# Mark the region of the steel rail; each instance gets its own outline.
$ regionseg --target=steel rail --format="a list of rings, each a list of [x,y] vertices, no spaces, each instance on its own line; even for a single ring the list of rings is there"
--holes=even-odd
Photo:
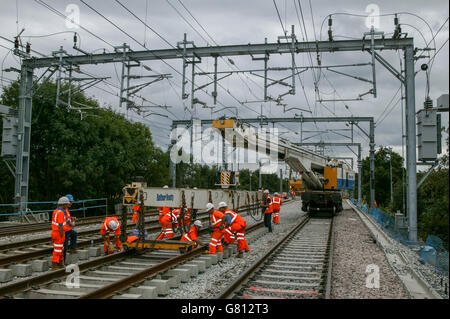
[[[285,236],[276,244],[265,254],[261,257],[243,273],[236,279],[226,288],[219,294],[214,299],[223,299],[232,298],[234,291],[235,293],[248,278],[251,274],[255,273],[262,265],[274,252],[278,250],[281,245],[283,244],[307,224],[310,219],[309,217],[306,217],[298,224]]]
[[[0,287],[0,297],[11,297],[7,295],[15,294],[38,285],[43,285],[52,281],[53,280],[61,278],[67,275],[64,268],[58,270],[54,270],[39,276],[33,277]],[[98,258],[79,264],[78,265],[81,272],[89,269],[95,267],[112,262],[124,257],[134,255],[134,250],[127,250],[129,251],[124,251],[110,255]],[[252,226],[247,229],[249,232],[263,225],[263,221]],[[205,245],[199,248],[201,253],[208,245]],[[252,205],[248,205],[245,210],[252,208]],[[160,226],[154,227],[154,228],[159,230]],[[103,238],[99,238],[98,241],[101,242]],[[50,252],[54,249],[53,248],[49,248]],[[191,253],[198,250],[197,249],[190,252]]]
[[[207,249],[209,244],[205,244],[193,250],[182,255],[177,256],[163,262],[155,266],[150,267],[139,272],[126,277],[111,284],[88,293],[79,297],[79,299],[105,299],[113,296],[119,292],[127,289],[149,278],[167,270],[172,267],[186,261],[203,253],[205,249]],[[260,222],[249,227],[246,231],[250,232],[263,226],[263,222]]]
[[[33,232],[45,231],[50,229],[51,223],[47,222],[40,222],[42,223],[31,224],[17,225],[13,225],[2,227],[0,227],[0,237],[11,236],[19,235],[28,233]],[[92,217],[88,217],[80,219],[77,219],[76,226],[85,226],[98,223],[108,216],[94,216]],[[151,217],[157,215],[157,211],[151,211],[146,213],[146,217]],[[133,214],[128,214],[131,216]]]
[[[328,243],[328,251],[327,268],[328,266],[327,272],[325,288],[325,299],[330,299],[332,286],[332,268],[334,249],[334,230],[333,232],[334,216],[331,221],[329,232]]]

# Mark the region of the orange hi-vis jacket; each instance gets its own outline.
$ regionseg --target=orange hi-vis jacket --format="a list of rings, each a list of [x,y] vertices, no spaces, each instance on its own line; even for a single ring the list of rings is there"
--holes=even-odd
[[[106,217],[103,224],[102,223],[101,233],[104,237],[108,232],[108,234],[112,234],[112,232],[114,236],[119,236],[120,234],[120,224],[117,218],[118,217]],[[115,231],[109,228],[109,223],[111,220],[115,220],[118,224],[118,228]]]
[[[132,224],[136,224],[138,220],[138,212],[140,208],[140,206],[132,206],[132,210],[134,211],[132,218]]]
[[[270,197],[271,196],[267,196],[266,200],[264,201],[266,201],[266,205],[268,205],[268,206],[265,211],[264,213],[266,214],[274,212],[273,211],[272,201]]]
[[[220,226],[222,222],[222,219],[224,215],[222,212],[215,210],[214,210],[210,217],[212,226],[214,230],[219,229]]]
[[[171,214],[175,217],[175,221],[173,221],[173,224],[176,226],[178,226],[178,222],[180,219],[181,211],[182,210],[178,208],[173,210],[172,210]]]
[[[161,220],[163,216],[169,212],[170,212],[170,208],[165,206],[163,207],[158,207],[159,215],[159,221],[161,224]]]
[[[190,241],[197,240],[198,238],[198,232],[196,227],[195,226],[191,226],[189,231],[188,233],[184,233],[184,234],[181,239],[181,241]]]
[[[53,211],[52,218],[52,231],[58,231],[59,233],[59,226],[63,226],[64,231],[66,231],[65,227],[67,227],[66,224],[67,224],[65,216],[65,212],[59,208],[57,208]]]
[[[226,232],[236,233],[237,240],[238,244],[238,251],[249,251],[250,249],[247,242],[245,238],[245,231],[246,223],[245,219],[236,213],[230,210],[226,210],[224,214],[230,214],[232,217],[230,225],[230,227],[226,229]],[[226,240],[224,239],[225,242],[229,242],[231,244],[235,243],[233,238],[227,238]]]
[[[190,208],[188,209],[185,210],[185,211],[183,223],[185,225],[190,225],[190,222],[192,213],[192,209]]]
[[[276,196],[272,199],[272,205],[273,211],[279,211],[280,209],[281,204],[282,206],[282,199],[281,201],[280,197]]]
[[[238,214],[231,210],[227,209],[223,215],[230,214],[232,215],[232,218],[230,226],[232,229],[238,227],[238,224],[241,228],[245,228],[246,226],[246,222],[244,218],[243,218]]]

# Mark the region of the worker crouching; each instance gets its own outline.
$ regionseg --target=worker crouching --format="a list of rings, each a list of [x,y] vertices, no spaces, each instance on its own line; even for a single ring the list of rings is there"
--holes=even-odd
[[[64,268],[63,262],[64,260],[64,256],[63,249],[64,251],[65,233],[64,228],[66,224],[65,214],[65,210],[69,207],[70,203],[69,199],[66,197],[61,197],[57,203],[57,208],[53,211],[52,218],[52,226],[51,239],[53,243],[52,269],[55,270],[59,269]]]
[[[114,252],[114,248],[110,240],[110,236],[112,235],[115,245],[117,252],[121,252],[121,242],[119,237],[120,235],[120,224],[117,217],[106,217],[101,229],[101,234],[103,239],[104,245],[104,252],[106,256]]]
[[[177,212],[178,211],[174,210],[171,212],[169,212],[164,215],[161,219],[161,223],[162,229],[160,234],[157,239],[157,240],[161,240],[165,238],[169,239],[174,237],[174,231],[173,226],[177,227],[177,220],[178,220],[177,216]]]
[[[202,244],[201,243],[199,240],[198,235],[200,228],[201,230],[202,225],[201,221],[197,220],[196,220],[193,225],[190,229],[188,233],[184,233],[182,237],[181,236],[181,241],[194,241],[195,245],[194,246],[195,248]]]
[[[245,238],[245,233],[246,223],[245,219],[236,213],[232,211],[227,208],[227,205],[224,201],[219,204],[219,209],[224,215],[222,219],[222,223],[227,227],[229,227],[230,232],[236,234],[238,246],[238,253],[237,257],[242,259],[244,250],[249,253],[250,249]],[[229,240],[229,242],[231,245],[234,241]]]

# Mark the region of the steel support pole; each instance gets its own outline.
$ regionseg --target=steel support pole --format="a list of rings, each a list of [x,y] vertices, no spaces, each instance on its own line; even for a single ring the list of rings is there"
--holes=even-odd
[[[31,90],[33,83],[33,69],[26,66],[22,66],[21,72],[19,92],[18,126],[18,141],[16,158],[15,179],[15,183],[14,200],[15,204],[19,204],[18,211],[25,211],[27,207],[28,197],[29,175],[30,153],[31,130],[32,108],[32,90]]]
[[[172,151],[176,144],[176,140],[171,140],[171,145],[169,151],[169,168],[170,176],[172,180],[172,187],[175,188],[176,188],[176,164],[172,159],[170,155]],[[173,125],[172,128],[172,132],[173,132],[175,128]]]
[[[261,167],[261,163],[259,160],[259,190],[263,189],[262,188],[262,182]]]
[[[374,206],[375,198],[375,184],[374,186],[375,181],[375,177],[374,173],[375,167],[375,151],[374,130],[374,122],[370,120],[370,135],[369,133],[370,139],[370,190],[370,207],[372,208],[376,207]]]
[[[282,170],[280,167],[280,196],[282,192],[282,179],[283,181],[282,176]]]
[[[390,154],[390,193],[391,205],[393,205],[393,191],[392,174],[392,148],[389,148]]]
[[[409,240],[413,241],[417,241],[417,187],[416,164],[416,147],[415,98],[415,85],[414,62],[414,50],[413,46],[407,46],[405,49],[405,75],[406,81],[405,85],[406,97],[406,117],[407,151],[406,159],[408,176],[407,177],[407,207],[409,227]]]
[[[362,187],[362,167],[361,150],[361,146],[359,143],[358,148],[358,187],[358,202],[361,203],[362,201],[362,196],[361,198],[362,191],[361,193]]]

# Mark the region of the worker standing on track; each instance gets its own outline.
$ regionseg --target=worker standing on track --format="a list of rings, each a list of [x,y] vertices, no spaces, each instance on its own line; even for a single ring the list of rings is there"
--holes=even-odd
[[[269,195],[269,191],[265,189],[264,194],[264,203],[263,208],[265,209],[264,214],[264,226],[268,228],[269,232],[272,232],[272,218],[273,208],[271,199]]]
[[[249,253],[250,249],[245,239],[245,233],[246,223],[245,219],[236,213],[228,209],[227,210],[227,205],[224,201],[219,204],[219,210],[224,213],[224,217],[222,218],[222,222],[228,227],[230,227],[231,232],[236,234],[238,246],[238,250],[239,252],[237,256],[239,258],[243,258],[243,252],[245,251]]]
[[[115,245],[117,252],[121,252],[121,242],[119,237],[120,235],[120,224],[117,217],[106,217],[102,225],[101,232],[104,244],[104,252],[106,256],[114,252],[114,249],[111,244],[110,239],[110,235],[113,235],[113,240],[115,241]]]
[[[65,196],[69,201],[68,207],[65,210],[65,218],[66,224],[64,227],[65,234],[64,249],[63,256],[64,254],[64,260],[66,260],[66,252],[70,250],[70,253],[75,253],[77,252],[76,247],[77,249],[77,233],[73,228],[75,225],[76,217],[72,217],[69,211],[69,209],[74,201],[74,197],[70,194],[65,195]]]
[[[182,237],[181,236],[181,241],[194,241],[195,243],[195,248],[202,244],[201,243],[198,238],[198,233],[202,225],[201,221],[197,220],[196,220],[193,225],[190,229],[188,233],[184,233]]]
[[[209,244],[209,253],[215,255],[217,250],[223,254],[222,239],[223,235],[224,237],[225,229],[223,222],[222,224],[222,219],[224,215],[223,213],[214,209],[214,205],[211,203],[207,203],[206,208],[207,211],[210,215],[211,224],[213,229],[212,237]]]
[[[140,206],[138,205],[131,207],[134,212],[132,218],[132,224],[136,224],[138,220],[139,214],[138,216],[138,212],[140,208]]]
[[[69,199],[66,197],[61,197],[57,203],[57,208],[53,211],[52,218],[52,228],[51,237],[54,247],[53,251],[52,266],[52,270],[64,268],[63,262],[64,258],[64,254],[63,254],[65,238],[64,226],[66,225],[65,214],[65,210],[69,207],[70,203]]]
[[[282,200],[279,196],[279,193],[276,192],[274,195],[275,195],[272,199],[272,200],[273,220],[274,224],[279,224],[279,217],[280,207],[282,204]]]
[[[174,233],[173,226],[177,224],[177,216],[176,216],[173,212],[173,211],[166,214],[162,217],[161,222],[162,229],[160,234],[157,239],[158,240],[162,240],[165,236],[168,240],[169,239],[174,237]]]

